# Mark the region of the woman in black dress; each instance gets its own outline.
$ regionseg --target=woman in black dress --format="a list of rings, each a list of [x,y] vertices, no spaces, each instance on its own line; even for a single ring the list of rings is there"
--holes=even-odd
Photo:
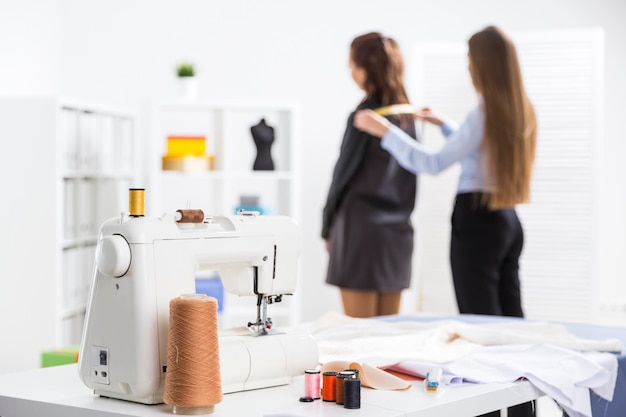
[[[354,111],[348,119],[338,159],[336,163],[323,215],[322,237],[325,241],[329,256],[326,283],[340,287],[345,315],[356,317],[367,317],[399,313],[402,290],[409,288],[414,238],[410,217],[415,205],[416,189],[416,176],[403,168],[380,146],[380,140],[353,127]],[[404,104],[405,109],[409,102],[403,82],[403,59],[397,43],[379,33],[368,33],[355,38],[351,43],[349,63],[355,83],[366,93],[356,110],[389,108],[394,113],[392,105]],[[389,121],[399,126],[412,137],[416,137],[414,121],[410,114],[389,115]]]

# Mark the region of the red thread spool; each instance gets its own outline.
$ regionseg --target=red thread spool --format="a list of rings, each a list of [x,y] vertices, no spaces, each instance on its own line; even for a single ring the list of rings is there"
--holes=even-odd
[[[316,399],[320,399],[320,370],[305,370],[305,378],[304,395],[309,398]]]
[[[322,401],[336,402],[336,380],[337,372],[332,372],[324,372],[322,378]]]

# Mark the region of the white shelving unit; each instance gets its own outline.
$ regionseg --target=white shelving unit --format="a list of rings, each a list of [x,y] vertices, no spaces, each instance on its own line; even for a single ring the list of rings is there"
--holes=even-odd
[[[130,109],[58,97],[32,97],[28,98],[0,98],[1,130],[16,146],[15,160],[7,163],[23,167],[27,177],[16,183],[24,189],[18,193],[18,201],[29,210],[21,210],[10,218],[19,223],[19,239],[29,242],[23,246],[24,253],[33,255],[31,261],[35,268],[20,267],[38,278],[30,277],[33,292],[43,291],[47,299],[38,311],[55,312],[41,321],[44,327],[51,328],[54,335],[54,345],[50,342],[41,349],[78,345],[80,341],[89,288],[91,281],[98,228],[103,221],[128,209],[128,191],[136,177],[136,113]],[[22,273],[17,260],[14,266],[17,275]]]
[[[146,192],[147,214],[158,215],[186,208],[202,209],[206,215],[234,214],[241,201],[241,197],[255,196],[267,214],[287,215],[300,222],[300,211],[298,189],[299,180],[298,145],[298,114],[296,106],[291,103],[270,103],[266,102],[213,100],[209,101],[186,101],[160,102],[154,105],[153,112],[150,159],[146,162],[151,168],[149,186]],[[165,171],[161,169],[161,157],[167,153],[167,136],[205,136],[207,153],[215,156],[213,169],[201,172]],[[253,166],[257,151],[249,128],[263,120],[274,129],[275,138],[271,149],[274,171],[254,171]],[[254,318],[256,301],[249,297],[239,298],[230,294],[224,294],[224,304],[219,323],[224,327],[239,326]],[[299,320],[297,293],[269,307],[268,314],[278,326],[289,325]],[[203,279],[214,275],[215,271],[200,271],[198,277]]]
[[[80,343],[88,294],[93,273],[95,248],[99,226],[106,220],[128,210],[128,190],[136,179],[136,116],[134,110],[98,104],[67,100],[60,100],[59,105],[61,123],[59,135],[60,162],[62,187],[62,211],[63,238],[60,249],[62,256],[61,268],[60,303],[61,340],[64,345]]]

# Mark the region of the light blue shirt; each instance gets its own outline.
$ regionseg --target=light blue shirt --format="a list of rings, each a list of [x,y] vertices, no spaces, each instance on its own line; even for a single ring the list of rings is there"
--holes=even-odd
[[[479,106],[470,112],[461,126],[457,128],[453,123],[444,122],[440,129],[446,138],[445,144],[438,150],[431,150],[422,144],[414,140],[399,128],[393,125],[382,139],[381,146],[391,154],[402,167],[414,173],[426,173],[434,175],[439,173],[457,162],[461,162],[461,171],[456,193],[487,191],[484,175],[484,162],[479,153],[484,132],[484,114]]]

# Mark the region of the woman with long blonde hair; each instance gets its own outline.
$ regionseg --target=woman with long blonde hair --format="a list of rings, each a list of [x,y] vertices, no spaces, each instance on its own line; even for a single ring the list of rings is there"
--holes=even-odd
[[[484,314],[523,317],[519,273],[519,261],[524,241],[523,230],[514,206],[528,201],[530,194],[530,183],[535,154],[537,127],[534,109],[525,91],[515,46],[509,37],[499,27],[489,26],[473,35],[469,40],[469,70],[473,84],[479,96],[479,103],[459,128],[426,108],[415,113],[415,117],[439,126],[447,140],[441,149],[434,151],[428,149],[370,110],[362,110],[355,115],[354,124],[356,128],[382,139],[381,144],[402,166],[416,173],[437,174],[458,161],[462,165],[452,217],[450,260],[458,309],[461,314]],[[534,416],[534,403],[525,403],[508,409],[509,417]],[[497,417],[498,412],[487,415]]]
[[[469,73],[479,97],[479,105],[470,112],[460,128],[426,108],[415,113],[415,117],[439,126],[447,140],[440,150],[434,151],[413,140],[372,111],[364,110],[356,114],[354,123],[356,128],[381,138],[381,146],[392,154],[402,166],[416,173],[436,174],[458,162],[462,165],[453,214],[450,259],[459,313],[501,315],[523,317],[518,270],[518,261],[523,247],[523,230],[515,210],[515,205],[529,201],[530,183],[535,154],[537,128],[534,109],[525,91],[515,46],[508,36],[499,28],[490,26],[469,38]]]

